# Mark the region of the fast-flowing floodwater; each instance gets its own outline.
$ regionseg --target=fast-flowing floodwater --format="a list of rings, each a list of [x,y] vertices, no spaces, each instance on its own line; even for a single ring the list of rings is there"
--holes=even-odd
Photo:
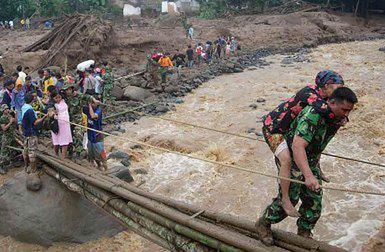
[[[184,103],[176,106],[176,111],[168,113],[165,117],[208,127],[246,135],[249,128],[256,128],[259,132],[261,123],[255,122],[284,99],[289,97],[306,84],[314,82],[315,76],[319,70],[332,69],[338,72],[344,77],[346,84],[358,94],[359,103],[351,114],[349,124],[341,130],[329,145],[327,152],[381,163],[385,163],[385,82],[385,53],[378,50],[385,42],[385,41],[357,42],[320,46],[304,56],[307,61],[290,64],[282,64],[282,60],[288,55],[277,55],[267,58],[271,65],[263,69],[250,69],[241,74],[224,75],[206,83],[184,98]],[[148,170],[148,175],[141,175],[141,179],[146,182],[140,187],[152,191],[218,211],[242,216],[254,221],[277,193],[277,184],[275,180],[248,173],[217,166],[197,160],[145,148],[139,155],[138,162],[133,164],[133,168],[142,168]],[[264,143],[168,122],[151,117],[146,117],[137,122],[124,124],[127,131],[123,136],[139,139],[152,144],[177,150],[201,157],[268,173],[277,174],[272,155]],[[314,232],[316,238],[352,251],[360,251],[362,244],[375,234],[383,222],[385,215],[385,197],[356,194],[325,190],[323,202],[323,212]],[[357,189],[378,190],[385,191],[385,170],[379,167],[322,156],[322,168],[332,181],[331,185]],[[276,226],[282,229],[296,232],[295,219],[289,218]],[[129,142],[110,140],[106,143],[127,151]],[[257,98],[263,98],[267,102],[257,103]],[[249,108],[249,104],[257,104],[257,109]]]
[[[240,134],[255,136],[246,132],[251,128],[255,128],[258,132],[261,124],[256,121],[284,99],[289,97],[306,84],[314,82],[314,78],[319,70],[332,69],[342,74],[347,85],[359,95],[359,103],[351,114],[349,124],[341,130],[327,148],[328,152],[385,164],[385,53],[377,50],[385,44],[384,40],[366,42],[356,42],[321,46],[304,55],[308,61],[282,65],[282,60],[288,55],[276,55],[265,59],[272,63],[264,69],[249,69],[242,73],[222,76],[205,83],[183,99],[184,103],[177,105],[176,110],[168,113],[164,117]],[[133,153],[137,161],[132,163],[132,170],[140,168],[147,170],[148,174],[135,176],[136,181],[142,183],[141,188],[217,211],[239,215],[254,221],[277,194],[277,185],[276,180],[222,167],[177,155],[144,148]],[[264,143],[163,121],[152,117],[145,117],[136,122],[123,124],[127,132],[120,136],[138,140],[216,161],[232,164],[276,175],[272,154]],[[351,251],[360,251],[362,245],[373,235],[383,223],[385,215],[385,197],[354,194],[324,190],[323,212],[314,232],[315,238],[340,246]],[[385,172],[383,168],[322,156],[322,168],[332,181],[332,185],[356,189],[385,190]],[[108,249],[114,251],[159,251],[158,247],[129,232],[124,232],[112,238],[105,238],[80,245],[66,244],[55,245],[49,249],[55,251],[67,249],[79,251],[99,251]],[[41,247],[19,243],[10,238],[0,238],[0,246],[8,251],[23,250],[42,250]],[[117,149],[129,152],[131,144],[127,141],[106,138],[107,149]],[[277,226],[282,229],[296,232],[295,219],[288,218]],[[267,102],[257,103],[257,98],[263,98]],[[257,109],[250,108],[249,104],[257,104]],[[114,164],[115,160],[110,160],[110,165]]]

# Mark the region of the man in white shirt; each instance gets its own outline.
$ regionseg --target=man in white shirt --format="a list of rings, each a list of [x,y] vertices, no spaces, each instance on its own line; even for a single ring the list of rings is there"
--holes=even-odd
[[[16,70],[17,70],[19,77],[19,79],[21,79],[24,86],[25,82],[25,79],[27,75],[22,70],[22,66],[20,65],[18,66],[17,66]]]

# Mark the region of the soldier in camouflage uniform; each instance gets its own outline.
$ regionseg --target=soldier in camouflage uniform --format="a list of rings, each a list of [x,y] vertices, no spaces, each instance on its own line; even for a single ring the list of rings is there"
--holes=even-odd
[[[83,103],[89,104],[87,102],[94,101],[99,104],[100,102],[89,95],[84,95],[75,91],[74,85],[66,83],[62,88],[63,92],[65,92],[64,98],[68,106],[69,115],[70,117],[70,121],[74,123],[79,125],[83,125],[82,118],[82,109]],[[83,149],[83,137],[86,129],[79,127],[74,126],[76,125],[71,125],[71,129],[73,138],[73,142],[71,147],[69,151],[70,155],[76,154],[79,157]]]
[[[289,196],[292,203],[295,207],[300,198],[302,203],[299,209],[300,216],[297,221],[298,231],[298,235],[310,238],[312,230],[320,217],[322,208],[322,190],[320,187],[322,180],[320,166],[320,155],[339,128],[337,123],[348,116],[357,101],[357,98],[353,91],[346,87],[341,87],[335,90],[327,102],[335,117],[331,118],[324,117],[321,112],[314,107],[310,106],[305,107],[295,119],[292,123],[288,132],[283,135],[289,147],[293,160],[291,168],[291,179],[303,181],[305,185],[292,182],[289,189]],[[281,192],[279,189],[279,196],[264,210],[262,217],[256,222],[257,233],[262,242],[268,245],[273,245],[273,238],[270,225],[280,222],[288,216],[280,204]]]
[[[159,78],[158,70],[159,66],[158,62],[152,59],[151,55],[147,55],[146,72],[149,74],[151,79],[153,83],[153,87],[154,87],[158,86]]]
[[[2,115],[0,118],[0,124],[2,135],[1,133],[1,138],[0,161],[0,174],[4,175],[8,171],[6,166],[10,164],[13,158],[17,156],[17,152],[6,147],[9,146],[17,146],[17,143],[15,139],[14,135],[16,131],[16,121],[14,117],[10,114],[10,110],[6,104],[2,104],[0,108]]]
[[[109,67],[107,62],[105,62],[102,70],[102,77],[104,80],[103,92],[102,101],[105,102],[106,102],[107,97],[110,97],[110,93],[113,87],[114,79],[113,75],[112,75],[110,67]]]

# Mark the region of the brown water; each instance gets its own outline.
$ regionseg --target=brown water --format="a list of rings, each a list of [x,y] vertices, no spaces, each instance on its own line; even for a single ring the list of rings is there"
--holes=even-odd
[[[278,55],[267,58],[272,64],[264,69],[250,69],[241,74],[224,75],[204,84],[184,98],[184,103],[177,106],[175,110],[164,116],[174,119],[232,132],[244,134],[252,127],[259,129],[260,124],[255,121],[274,108],[281,100],[290,96],[307,83],[313,82],[317,72],[326,69],[333,69],[342,74],[348,86],[355,90],[359,96],[360,103],[350,117],[350,123],[340,131],[328,147],[329,152],[381,163],[385,163],[385,83],[385,54],[377,49],[385,44],[383,41],[359,42],[322,46],[312,51],[308,56],[310,62],[281,66],[281,60],[286,56]],[[143,182],[142,188],[218,211],[242,216],[254,221],[277,192],[276,180],[209,164],[177,155],[148,149],[134,152],[137,162],[132,163],[132,169],[142,168],[148,171],[148,175],[136,175],[136,183]],[[230,136],[167,122],[148,117],[133,123],[124,124],[127,131],[123,136],[147,141],[152,144],[163,146],[213,160],[237,165],[259,171],[276,174],[272,154],[264,143]],[[385,217],[385,197],[360,195],[326,190],[324,194],[324,207],[322,216],[315,229],[315,238],[320,239],[345,248],[351,251],[360,251],[362,244],[375,234]],[[341,160],[323,156],[322,161],[323,169],[336,185],[357,189],[385,190],[385,172],[383,168]],[[160,248],[130,232],[123,232],[112,238],[105,238],[80,245],[68,244],[59,244],[50,248],[51,251],[73,250],[80,251],[159,251]],[[38,251],[46,249],[37,246],[20,243],[10,238],[0,238],[0,251]],[[107,148],[129,151],[130,142],[110,138],[105,139]],[[288,218],[277,226],[282,229],[295,231],[295,220]],[[257,104],[258,108],[254,111],[248,106],[259,98],[265,98],[266,102]],[[111,160],[109,165],[114,165],[115,161]]]
[[[282,55],[271,56],[267,60],[273,63],[265,69],[251,69],[243,73],[222,76],[206,83],[185,98],[185,102],[177,106],[175,111],[165,115],[169,118],[232,132],[245,134],[250,127],[260,128],[260,123],[256,123],[256,119],[273,109],[281,100],[290,96],[307,83],[314,82],[314,78],[319,70],[332,69],[342,74],[347,85],[358,93],[360,103],[351,115],[349,124],[341,130],[327,148],[327,152],[384,163],[385,133],[385,89],[385,53],[377,51],[385,41],[373,41],[330,45],[323,46],[313,50],[308,56],[311,62],[281,65]],[[136,178],[145,181],[142,188],[222,212],[231,213],[255,220],[261,212],[276,194],[276,180],[238,171],[169,153],[146,149],[139,153],[139,162],[133,164],[133,168],[144,168],[150,173]],[[276,173],[272,155],[264,143],[254,141],[171,123],[148,117],[134,123],[124,124],[127,131],[123,136],[144,140],[150,143],[190,153],[194,155],[273,174]],[[315,229],[315,238],[323,240],[352,251],[359,251],[363,243],[378,230],[385,216],[385,198],[381,196],[370,196],[326,190],[324,194],[324,207],[322,216]],[[384,169],[378,167],[322,156],[322,166],[334,185],[356,189],[384,190],[385,186]],[[295,219],[287,219],[277,226],[286,230],[295,231]],[[108,139],[106,145],[113,145],[128,151],[130,143]],[[258,103],[258,108],[254,111],[248,106],[259,98],[265,98],[267,103]]]

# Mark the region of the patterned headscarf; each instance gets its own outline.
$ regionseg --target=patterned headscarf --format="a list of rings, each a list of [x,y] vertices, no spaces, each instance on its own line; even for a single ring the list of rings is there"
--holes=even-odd
[[[344,81],[341,75],[334,71],[329,70],[325,70],[318,73],[315,80],[315,83],[319,89],[320,88],[324,87],[327,84],[340,84],[344,85]]]

